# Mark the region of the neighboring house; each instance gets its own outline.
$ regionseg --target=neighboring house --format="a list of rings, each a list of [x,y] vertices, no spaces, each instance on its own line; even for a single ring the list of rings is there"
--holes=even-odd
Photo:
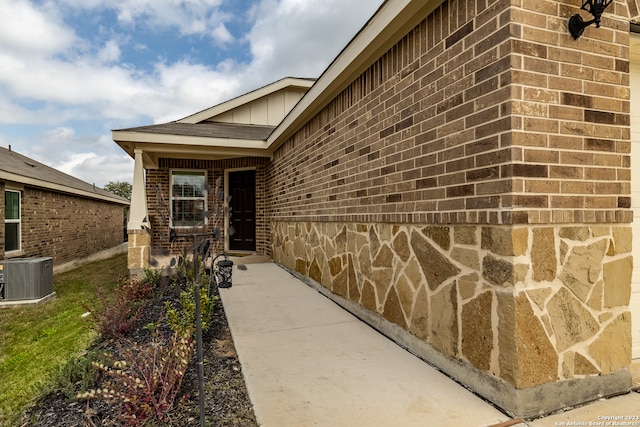
[[[630,21],[640,15],[640,8],[632,1],[613,4],[604,13],[601,28],[589,27],[577,41],[567,31],[568,16],[579,12],[579,3],[457,2],[452,1],[388,0],[313,85],[307,80],[286,79],[173,123],[112,131],[114,140],[135,159],[129,258],[132,272],[148,266],[150,247],[164,245],[158,235],[145,234],[141,226],[158,227],[157,196],[169,200],[176,229],[202,218],[182,216],[183,211],[206,211],[206,186],[222,176],[225,194],[237,203],[231,217],[239,236],[225,234],[224,250],[260,252],[320,284],[336,300],[444,372],[512,414],[528,418],[631,389],[630,361],[640,354],[640,267],[633,267],[632,255],[639,256],[640,236],[640,168],[640,122],[640,38],[630,32]]]
[[[127,200],[47,166],[9,149],[0,147],[0,191],[4,208],[4,225],[0,232],[0,259],[36,257],[52,257],[55,266],[78,260],[123,243],[124,207],[130,204]]]

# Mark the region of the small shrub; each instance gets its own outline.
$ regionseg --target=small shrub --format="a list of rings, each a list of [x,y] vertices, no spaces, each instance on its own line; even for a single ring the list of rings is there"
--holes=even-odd
[[[156,285],[160,282],[161,275],[161,271],[160,270],[152,269],[146,269],[145,267],[144,272],[145,276],[144,274],[143,282],[147,282],[152,283]]]
[[[99,334],[108,339],[121,337],[133,328],[135,324],[142,314],[143,303],[125,298],[123,293],[117,292],[110,297],[107,296],[104,290],[98,289],[97,295],[100,302],[99,306],[92,307],[85,303],[80,303],[84,308],[92,314],[95,328]]]
[[[127,278],[121,279],[115,291],[117,293],[122,293],[121,298],[137,302],[148,300],[156,288],[159,280],[159,275],[155,277],[150,276],[148,272],[144,279],[132,278]]]
[[[180,303],[179,307],[174,307],[169,301],[165,302],[165,308],[167,316],[167,323],[174,332],[182,334],[189,329],[194,330],[196,323],[196,305],[195,284],[193,262],[184,258],[179,264],[179,279],[187,289],[180,293]],[[199,280],[202,285],[200,291],[201,321],[202,330],[206,331],[209,324],[209,320],[213,311],[215,300],[215,296],[209,296],[209,277],[206,272],[202,259],[200,258]]]
[[[174,333],[169,343],[154,332],[152,342],[146,345],[131,343],[122,348],[123,360],[111,362],[110,366],[100,363],[93,363],[97,368],[104,372],[109,379],[102,384],[102,388],[94,389],[77,395],[77,399],[91,399],[95,398],[114,399],[121,403],[121,410],[119,417],[123,425],[138,426],[152,420],[171,422],[170,413],[175,406],[178,393],[190,359],[193,353],[194,345],[190,330],[185,334]]]
[[[71,358],[65,363],[58,366],[53,379],[41,392],[46,392],[52,390],[60,390],[69,398],[95,387],[100,376],[100,371],[96,369],[94,365],[101,362],[103,359],[98,351],[92,350],[81,356]]]
[[[103,289],[97,289],[97,295],[100,302],[98,306],[92,308],[88,303],[79,302],[86,310],[92,313],[96,330],[99,334],[108,339],[121,337],[133,328],[140,317],[147,300],[156,287],[156,282],[148,280],[142,280],[126,278],[120,280],[110,297]]]
[[[167,316],[167,323],[175,333],[183,334],[188,330],[193,330],[196,324],[196,303],[195,286],[189,283],[189,289],[180,293],[180,307],[173,307],[169,301],[164,302]],[[202,330],[206,331],[209,325],[209,320],[213,311],[215,300],[215,296],[209,297],[206,289],[201,289],[200,295],[201,323]]]

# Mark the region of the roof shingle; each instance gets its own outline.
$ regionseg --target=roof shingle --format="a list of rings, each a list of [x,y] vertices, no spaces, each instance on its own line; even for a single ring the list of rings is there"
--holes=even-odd
[[[150,125],[124,129],[120,129],[121,132],[132,132],[161,134],[196,137],[256,140],[266,140],[271,133],[276,128],[272,126],[228,123],[202,121],[195,124],[172,122],[162,124]]]
[[[70,193],[78,193],[82,192],[82,195],[103,199],[108,198],[117,203],[124,204],[130,203],[126,199],[67,174],[32,159],[7,148],[0,147],[0,171],[1,171],[21,177],[42,182],[45,188],[47,183],[68,188]]]

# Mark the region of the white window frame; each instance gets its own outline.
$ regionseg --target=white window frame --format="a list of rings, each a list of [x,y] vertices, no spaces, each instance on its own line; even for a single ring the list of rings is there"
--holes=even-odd
[[[4,243],[5,255],[8,255],[20,253],[22,250],[22,244],[21,240],[22,234],[21,216],[22,204],[22,195],[20,191],[11,189],[5,189],[5,209],[6,207],[6,197],[7,193],[14,193],[18,195],[18,219],[6,219],[6,210],[4,219],[5,225],[5,236],[4,234],[5,241]],[[7,250],[6,245],[6,224],[18,224],[18,234],[17,238],[18,244],[18,249]]]
[[[207,218],[204,214],[208,209],[207,202],[208,195],[206,187],[207,179],[207,171],[200,169],[172,169],[170,172],[169,181],[170,217],[171,228],[182,229],[191,228],[195,226],[200,226],[209,224]],[[203,202],[203,223],[184,225],[185,224],[176,225],[174,222],[174,200],[202,200]],[[204,180],[203,191],[203,195],[190,197],[188,196],[182,196],[178,197],[174,196],[174,175],[179,175],[182,174],[184,175],[189,174],[195,174],[202,175]]]

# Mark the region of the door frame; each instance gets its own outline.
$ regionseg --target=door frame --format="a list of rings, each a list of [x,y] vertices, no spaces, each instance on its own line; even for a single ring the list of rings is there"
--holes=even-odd
[[[224,194],[225,200],[228,200],[229,194],[229,174],[236,172],[249,171],[251,170],[256,171],[256,180],[257,178],[257,169],[254,165],[254,167],[230,168],[224,170]],[[224,225],[224,252],[230,252],[229,242],[229,238],[228,227],[230,223],[229,212],[225,212]],[[256,239],[257,237],[257,228],[256,230]],[[256,242],[256,251],[257,249],[257,240]],[[242,252],[241,250],[236,252]],[[254,186],[257,188],[257,185]],[[257,192],[256,195],[257,198]]]
[[[640,185],[637,172],[634,174],[632,169],[631,174],[631,190],[633,222],[630,224],[632,228],[632,256],[634,256],[633,269],[631,284],[631,299],[629,303],[629,309],[631,313],[631,339],[632,359],[640,359],[640,296],[639,292],[640,282],[640,260],[636,255],[640,254],[640,233],[633,233],[640,229],[640,224],[634,223],[639,217],[640,206],[634,204],[634,192]],[[630,33],[630,52],[629,87],[631,92],[630,101],[630,121],[631,167],[639,161],[638,139],[634,139],[640,132],[640,77],[640,38],[638,34]],[[639,111],[635,115],[634,111]]]

